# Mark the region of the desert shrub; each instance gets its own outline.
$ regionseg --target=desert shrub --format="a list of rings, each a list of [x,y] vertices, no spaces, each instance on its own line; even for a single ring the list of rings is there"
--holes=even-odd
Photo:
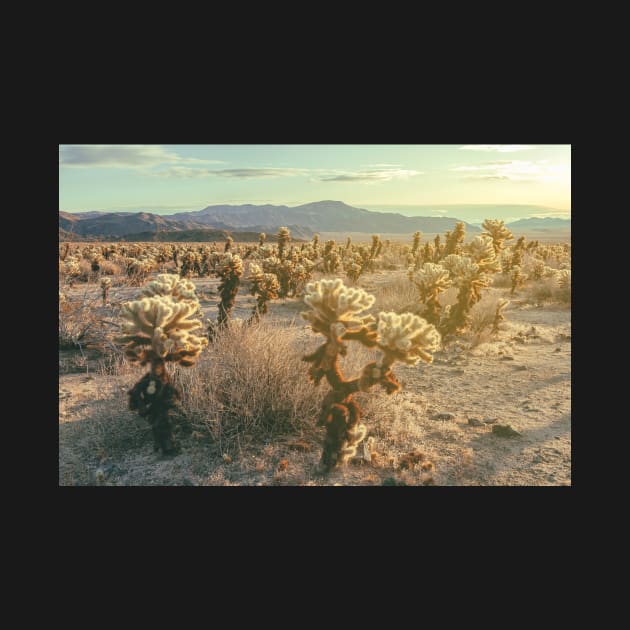
[[[528,301],[538,304],[549,302],[555,302],[567,305],[571,303],[571,270],[554,270],[550,268],[546,268],[546,276],[540,280],[532,283],[527,289]]]
[[[184,395],[182,404],[191,422],[208,431],[213,438],[231,444],[238,436],[240,440],[259,439],[311,428],[320,408],[323,394],[304,379],[301,357],[308,349],[309,339],[305,339],[301,327],[277,324],[264,319],[254,325],[244,326],[231,322],[203,354],[195,367],[189,370],[176,369],[175,378]]]
[[[66,350],[78,349],[82,351],[83,347],[100,345],[105,342],[106,336],[96,313],[97,299],[87,295],[74,299],[70,299],[60,292],[59,299],[59,350]]]

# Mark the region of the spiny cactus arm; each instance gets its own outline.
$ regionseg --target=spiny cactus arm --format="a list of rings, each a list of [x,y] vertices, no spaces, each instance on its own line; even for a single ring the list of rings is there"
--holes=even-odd
[[[434,360],[431,352],[438,349],[441,341],[441,337],[435,326],[423,319],[411,313],[398,314],[393,312],[384,313],[379,314],[378,330],[379,340],[379,348],[385,353],[380,363],[384,367],[389,367],[397,360],[414,366],[421,360],[430,363]]]

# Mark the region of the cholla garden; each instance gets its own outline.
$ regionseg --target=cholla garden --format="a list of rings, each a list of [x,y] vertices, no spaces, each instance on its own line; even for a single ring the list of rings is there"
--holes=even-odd
[[[187,368],[194,367],[205,347],[226,330],[239,331],[230,321],[241,285],[256,301],[249,317],[239,323],[242,326],[260,326],[269,312],[269,305],[280,297],[301,298],[308,309],[301,313],[314,334],[323,336],[320,347],[302,358],[308,365],[306,377],[317,387],[324,381],[327,385],[318,417],[312,417],[313,424],[324,428],[323,447],[319,461],[319,471],[328,472],[352,459],[367,433],[355,394],[383,391],[390,396],[402,389],[393,370],[396,362],[415,365],[422,361],[431,364],[434,352],[471,328],[471,311],[493,281],[510,287],[512,296],[528,279],[549,291],[571,293],[570,248],[540,245],[522,238],[512,247],[505,243],[515,238],[501,221],[488,220],[483,225],[485,232],[464,245],[464,223],[431,243],[422,243],[422,232],[415,232],[410,246],[372,238],[371,247],[352,243],[349,237],[343,246],[332,240],[320,244],[317,234],[311,243],[293,245],[288,228],[279,228],[276,247],[267,243],[266,234],[260,234],[259,243],[247,246],[234,244],[230,238],[220,252],[217,246],[150,245],[66,246],[60,257],[60,274],[70,288],[77,282],[99,279],[103,307],[110,303],[111,280],[108,275],[112,265],[127,275],[131,286],[146,282],[146,273],[163,270],[168,263],[181,274],[160,273],[140,289],[140,299],[121,304],[122,334],[119,337],[125,356],[149,370],[129,391],[129,407],[150,423],[155,448],[168,456],[178,452],[174,418],[184,414],[180,402],[183,395],[169,370],[169,364]],[[415,303],[388,307],[418,312],[368,314],[377,299],[356,284],[366,271],[407,268],[407,284],[415,292]],[[220,279],[217,321],[206,321],[204,325],[195,286],[189,277],[215,275]],[[362,346],[376,351],[376,359],[365,364],[356,374],[343,374],[340,359]],[[509,301],[500,299],[492,309],[491,334],[497,335]],[[334,276],[310,282],[313,272]]]

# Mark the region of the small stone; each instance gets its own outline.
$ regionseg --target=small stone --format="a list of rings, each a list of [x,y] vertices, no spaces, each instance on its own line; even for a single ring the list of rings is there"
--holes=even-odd
[[[308,452],[311,450],[311,446],[306,442],[302,440],[298,440],[288,444],[288,448],[295,451],[302,452]]]
[[[497,422],[498,420],[498,418],[491,418],[487,417],[483,419],[483,423],[486,424],[493,424]]]
[[[451,370],[451,373],[455,375],[464,375],[466,371],[460,368],[461,369],[455,369]]]
[[[484,426],[483,422],[477,418],[468,418],[468,424],[475,427]]]
[[[447,412],[441,412],[443,413],[438,413],[433,415],[432,418],[434,420],[438,420],[442,421],[453,420],[455,419],[455,415],[453,413]]]
[[[559,347],[558,346],[555,350],[556,353],[561,352],[561,348]]]
[[[500,437],[515,437],[523,435],[516,431],[509,425],[494,425],[492,428],[492,433]]]
[[[523,365],[515,365],[513,366],[516,372],[517,371],[525,371],[529,369],[527,366]]]
[[[500,360],[505,361],[513,361],[514,359],[514,357],[510,355],[505,355],[501,357],[500,356]]]
[[[382,483],[382,486],[406,486],[406,483],[403,481],[398,481],[394,478],[393,477],[389,477],[385,479],[384,479]]]

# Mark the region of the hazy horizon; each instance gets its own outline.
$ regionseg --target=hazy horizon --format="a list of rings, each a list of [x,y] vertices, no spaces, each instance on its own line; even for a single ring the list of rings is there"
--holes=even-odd
[[[148,212],[163,214],[199,210],[212,205],[285,205],[291,207],[322,200],[339,200],[354,207],[415,216],[429,208],[429,216],[442,216],[455,207],[462,208],[461,220],[476,222],[485,218],[474,215],[479,206],[507,207],[501,219],[527,218],[543,209],[551,216],[571,218],[571,145],[464,145],[59,145],[59,210],[67,212]]]

